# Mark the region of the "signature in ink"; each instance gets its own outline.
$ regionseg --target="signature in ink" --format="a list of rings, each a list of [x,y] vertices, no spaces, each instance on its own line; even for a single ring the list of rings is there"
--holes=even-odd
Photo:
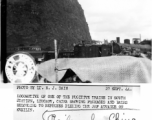
[[[137,120],[134,118],[131,119],[123,118],[120,119],[119,114],[119,113],[114,114],[116,113],[112,113],[111,115],[110,113],[109,120],[126,120],[126,119],[129,120]],[[94,112],[91,116],[91,120],[95,120],[95,115]],[[71,118],[70,114],[67,118],[67,120],[70,120],[70,116]]]
[[[50,116],[51,118],[51,120],[55,120],[56,115],[54,114],[50,114],[52,115],[49,115],[47,120],[49,120]]]
[[[116,113],[112,113],[111,115],[110,113],[109,120],[127,120],[126,119],[128,118],[122,118],[120,119],[119,114],[119,113],[114,114]],[[127,119],[129,120],[137,120],[135,118],[131,118],[131,119]]]
[[[124,117],[120,118],[119,113],[111,113],[108,120],[127,120],[125,119],[130,120],[137,120],[134,118],[129,119],[127,118],[122,118]],[[56,116],[55,114],[52,114],[48,116],[47,120],[49,120],[50,116],[51,118],[51,120],[55,120]],[[95,115],[94,112],[91,116],[91,120],[95,120]],[[71,118],[71,116],[69,115],[66,120],[70,120]]]
[[[91,117],[91,120],[95,120],[95,114],[93,113]],[[69,115],[66,120],[70,120],[71,116]]]

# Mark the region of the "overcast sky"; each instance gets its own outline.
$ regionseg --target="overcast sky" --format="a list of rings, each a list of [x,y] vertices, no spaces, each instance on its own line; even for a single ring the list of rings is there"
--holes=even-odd
[[[142,39],[151,39],[152,37],[152,0],[78,0],[82,7],[84,11],[87,22],[89,26],[90,32],[92,39],[97,40],[103,41],[105,39],[111,40],[115,40],[117,38],[115,37],[120,37],[121,42],[122,42],[127,38],[131,40],[133,39],[131,38],[138,38],[140,33]]]

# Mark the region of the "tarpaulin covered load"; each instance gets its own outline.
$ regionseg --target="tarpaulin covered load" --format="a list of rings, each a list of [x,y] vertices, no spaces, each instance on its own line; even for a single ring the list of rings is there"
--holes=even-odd
[[[64,69],[69,69],[69,68],[75,72],[79,78],[83,81],[89,80],[90,81],[93,83],[147,83],[151,82],[151,63],[152,63],[149,59],[143,58],[139,58],[128,56],[109,56],[111,57],[107,57],[87,58],[74,58],[58,59],[57,62],[57,66],[59,70]],[[37,70],[40,75],[48,80],[52,82],[56,82],[55,67],[55,61],[54,59],[45,62],[39,65],[37,65]],[[66,72],[66,70],[62,70],[64,71],[58,71],[58,78],[59,80],[62,79],[62,78]]]

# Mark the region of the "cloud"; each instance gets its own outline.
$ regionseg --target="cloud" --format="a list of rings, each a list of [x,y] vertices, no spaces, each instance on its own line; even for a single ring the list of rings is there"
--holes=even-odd
[[[102,40],[105,38],[109,39],[114,39],[119,36],[123,39],[127,38],[131,39],[135,37],[139,37],[139,34],[141,34],[143,39],[148,38],[152,38],[152,33],[151,35],[152,27],[152,16],[151,18],[152,13],[152,9],[151,5],[152,1],[150,0],[79,0],[80,5],[81,4],[85,14],[87,22],[88,22],[90,31],[92,38],[93,39]]]

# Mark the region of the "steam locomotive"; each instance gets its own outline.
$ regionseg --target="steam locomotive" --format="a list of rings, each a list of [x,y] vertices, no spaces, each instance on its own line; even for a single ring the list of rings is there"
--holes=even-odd
[[[31,79],[34,79],[37,73],[36,70],[36,64],[55,58],[55,52],[53,51],[42,50],[40,46],[18,46],[20,47],[11,48],[7,53],[8,58],[7,59],[5,70],[7,77],[11,82],[15,82],[20,79],[22,82],[23,83],[24,81],[27,82],[27,80],[31,81]],[[74,48],[72,51],[64,50],[65,51],[58,50],[58,58],[85,58],[100,57],[116,55],[131,55],[136,57],[140,57],[140,54],[143,53],[147,53],[151,51],[151,46],[139,45],[119,44],[121,43],[111,42],[113,43],[105,44],[100,44],[102,45],[96,44],[78,44],[73,47]]]

